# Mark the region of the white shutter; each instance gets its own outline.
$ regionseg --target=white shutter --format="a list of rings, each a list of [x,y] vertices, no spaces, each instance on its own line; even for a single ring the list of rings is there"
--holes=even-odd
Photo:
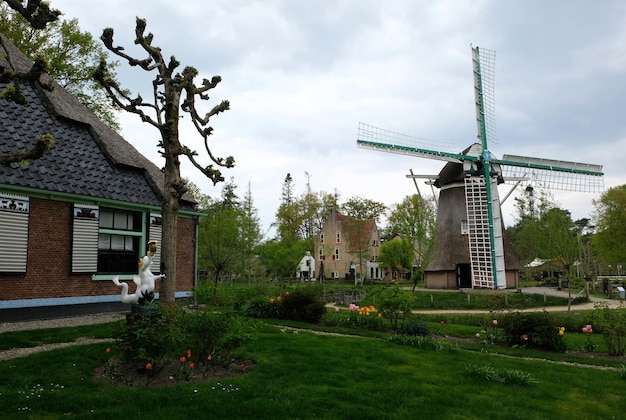
[[[152,262],[151,271],[156,274],[160,273],[161,257],[162,231],[162,215],[154,213],[150,213],[149,237],[148,241],[157,241],[157,251],[153,257]]]
[[[75,204],[73,214],[73,229],[72,252],[72,273],[94,273],[97,271],[98,251],[99,208],[97,205],[83,204]]]
[[[29,201],[28,197],[3,194],[0,197],[0,272],[16,272],[25,273],[27,264],[28,234],[29,208]]]

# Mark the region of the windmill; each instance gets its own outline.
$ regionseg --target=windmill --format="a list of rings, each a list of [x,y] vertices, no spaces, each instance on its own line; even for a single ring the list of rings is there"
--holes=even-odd
[[[502,159],[495,158],[488,149],[488,143],[496,140],[494,89],[495,52],[472,47],[472,53],[478,141],[460,153],[450,151],[450,146],[426,144],[426,140],[385,130],[361,123],[359,127],[357,146],[364,148],[448,162],[438,175],[416,176],[429,178],[431,183],[440,188],[435,239],[439,253],[457,253],[458,247],[454,240],[463,240],[464,253],[469,255],[469,285],[473,288],[507,288],[506,252],[505,247],[511,248],[503,239],[504,231],[497,185],[504,182],[519,182],[525,179],[532,179],[547,188],[569,191],[590,192],[599,192],[603,190],[603,179],[602,166],[598,165],[513,155],[503,155]],[[449,279],[444,279],[438,286],[446,289],[451,286]],[[459,287],[460,265],[457,263],[455,283]],[[439,254],[425,271],[433,270]],[[459,228],[458,233],[449,231]],[[464,259],[459,254],[455,258]]]

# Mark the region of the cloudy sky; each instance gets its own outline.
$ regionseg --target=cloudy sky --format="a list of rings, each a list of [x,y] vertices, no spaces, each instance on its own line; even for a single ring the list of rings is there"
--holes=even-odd
[[[444,144],[454,144],[459,152],[476,140],[471,53],[471,45],[496,51],[495,92],[498,143],[489,148],[499,158],[505,153],[604,165],[606,188],[626,183],[626,3],[621,0],[590,1],[512,0],[141,0],[52,0],[51,5],[63,11],[66,19],[78,18],[81,29],[98,37],[106,26],[114,28],[116,43],[143,59],[133,43],[136,16],[147,19],[147,30],[154,34],[153,45],[160,46],[166,58],[173,54],[184,66],[195,66],[205,78],[221,74],[223,81],[213,93],[206,110],[225,98],[231,102],[231,110],[212,119],[214,154],[235,156],[236,168],[224,171],[226,178],[233,177],[241,197],[249,185],[265,231],[269,230],[280,202],[281,187],[288,172],[293,176],[297,195],[305,192],[308,172],[312,190],[339,194],[340,202],[357,195],[391,205],[416,192],[412,181],[405,177],[411,168],[415,174],[435,174],[443,167],[441,162],[356,148],[358,122]],[[163,165],[156,148],[158,132],[132,115],[121,115],[124,137],[158,165]],[[590,217],[597,194],[554,192],[554,198],[576,218]],[[148,98],[153,75],[122,65],[118,71],[123,86]],[[218,197],[222,186],[213,186],[188,164],[183,164],[183,173],[209,195]],[[189,126],[182,135],[191,148],[201,148],[200,139]],[[511,197],[503,207],[506,225],[515,223]],[[503,196],[510,187],[500,187]],[[422,184],[423,194],[430,190]]]

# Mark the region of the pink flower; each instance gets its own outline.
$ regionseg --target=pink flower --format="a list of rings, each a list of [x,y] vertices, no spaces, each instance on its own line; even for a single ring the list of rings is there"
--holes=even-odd
[[[497,318],[496,320],[495,318],[492,322],[494,326],[497,326],[498,324]]]
[[[476,338],[480,338],[480,336],[481,338],[480,333],[476,333]]]
[[[589,324],[582,328],[582,332],[585,333],[589,333],[589,334],[593,333],[592,327],[593,326]]]
[[[529,337],[527,336],[529,335],[526,334],[522,335],[522,339],[525,341],[527,341]]]
[[[354,304],[350,304],[349,307],[350,312],[358,312],[360,309],[360,307]]]
[[[338,312],[340,311],[338,307],[336,307],[335,310],[336,313],[340,313]]]
[[[445,324],[445,321],[441,321],[440,324],[443,325]]]

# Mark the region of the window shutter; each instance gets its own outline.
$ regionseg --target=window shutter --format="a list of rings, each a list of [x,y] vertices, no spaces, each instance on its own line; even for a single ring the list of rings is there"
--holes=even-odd
[[[72,252],[72,273],[95,273],[97,270],[98,254],[99,207],[97,205],[85,204],[75,204],[73,212],[73,229]]]
[[[152,259],[152,263],[151,270],[154,273],[160,273],[161,257],[162,231],[162,215],[154,213],[150,213],[149,241],[157,241],[157,250],[155,254]]]
[[[0,197],[0,272],[16,272],[25,273],[27,264],[28,234],[29,210],[29,197],[3,194]]]

